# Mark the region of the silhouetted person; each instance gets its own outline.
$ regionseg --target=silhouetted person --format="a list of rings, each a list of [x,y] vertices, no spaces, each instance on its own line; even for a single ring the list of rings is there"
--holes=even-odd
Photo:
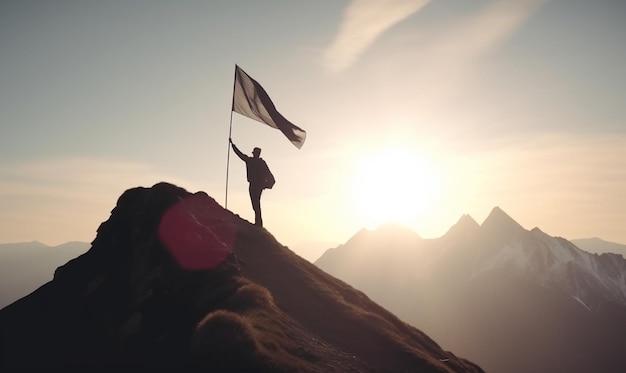
[[[232,141],[229,137],[229,141],[235,153],[242,160],[246,163],[247,175],[247,179],[249,183],[249,191],[252,207],[255,213],[255,225],[262,226],[263,224],[262,220],[260,200],[263,189],[271,189],[275,182],[275,180],[265,161],[260,157],[261,149],[257,147],[254,148],[251,157],[241,152]]]

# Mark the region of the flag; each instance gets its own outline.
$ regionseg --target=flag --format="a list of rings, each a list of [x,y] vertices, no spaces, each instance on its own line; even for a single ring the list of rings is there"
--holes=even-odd
[[[281,131],[297,148],[301,148],[306,138],[306,132],[289,121],[277,111],[272,101],[262,86],[248,75],[240,68],[236,64],[235,79],[232,104],[232,111],[266,124]]]

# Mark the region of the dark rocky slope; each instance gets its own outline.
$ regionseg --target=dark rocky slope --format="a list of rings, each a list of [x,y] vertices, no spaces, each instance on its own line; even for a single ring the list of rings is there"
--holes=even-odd
[[[17,367],[55,366],[64,368],[174,366],[178,368],[225,372],[481,372],[479,367],[442,349],[425,334],[403,322],[350,286],[320,270],[282,245],[265,229],[256,227],[223,208],[203,192],[193,194],[171,184],[159,183],[150,188],[128,189],[119,199],[108,220],[101,225],[89,251],[58,268],[53,279],[29,295],[0,310],[0,372]]]

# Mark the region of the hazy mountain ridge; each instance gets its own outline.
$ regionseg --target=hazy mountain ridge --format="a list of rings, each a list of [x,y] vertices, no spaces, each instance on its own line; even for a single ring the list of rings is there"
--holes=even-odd
[[[409,228],[386,226],[384,232],[361,230],[345,244],[327,251],[314,263],[325,269],[333,267],[334,257],[356,254],[354,268],[358,269],[360,265],[368,266],[368,261],[396,260],[400,263],[400,268],[410,266],[412,271],[420,276],[427,276],[452,262],[456,262],[459,257],[465,260],[460,268],[454,269],[459,273],[470,270],[469,277],[497,269],[533,276],[539,285],[555,286],[565,291],[588,308],[593,308],[593,301],[588,294],[602,294],[605,300],[626,306],[626,261],[620,255],[611,253],[593,254],[585,251],[563,238],[550,236],[536,227],[529,231],[496,206],[481,226],[470,215],[463,215],[441,239],[427,240],[421,239],[417,233],[411,234]],[[467,250],[457,242],[450,248],[451,239],[462,240],[466,243],[477,240],[472,250]],[[385,245],[385,250],[381,250],[381,245]]]
[[[626,270],[626,261],[618,254],[593,254],[582,250],[572,243],[560,237],[552,237],[537,228],[528,231],[496,206],[481,225],[465,214],[442,238],[401,243],[373,245],[364,250],[357,246],[347,244],[326,252],[316,263],[321,268],[353,285],[407,321],[424,330],[445,345],[478,363],[490,372],[568,371],[581,373],[590,371],[619,372],[626,370],[626,358],[612,351],[626,348]],[[383,256],[395,264],[384,270],[378,264]],[[505,353],[503,347],[508,345],[512,350]],[[369,258],[367,252],[376,252]]]
[[[570,241],[580,248],[587,252],[600,254],[605,253],[612,253],[619,254],[626,258],[626,245],[614,242],[606,241],[602,239],[597,237],[592,238],[572,239]]]
[[[360,292],[326,273],[281,245],[264,229],[255,226],[224,209],[203,192],[193,194],[171,184],[160,183],[150,188],[132,188],[121,195],[108,221],[101,224],[89,250],[55,270],[54,279],[25,297],[0,310],[0,370],[18,367],[105,367],[118,368],[163,366],[221,372],[408,372],[483,372],[479,367],[444,350],[425,334],[405,323]]]
[[[26,295],[52,279],[55,269],[88,250],[91,244],[85,242],[73,241],[54,246],[50,246],[37,241],[0,244],[0,282],[2,286],[0,293],[0,309]]]
[[[592,254],[582,250],[572,243],[562,238],[552,237],[544,233],[539,228],[535,228],[521,239],[511,241],[501,247],[497,253],[490,257],[478,258],[474,267],[475,273],[498,268],[502,269],[506,268],[521,275],[526,275],[535,279],[539,285],[553,286],[562,290],[591,310],[600,295],[604,300],[626,306],[626,261],[618,254]]]

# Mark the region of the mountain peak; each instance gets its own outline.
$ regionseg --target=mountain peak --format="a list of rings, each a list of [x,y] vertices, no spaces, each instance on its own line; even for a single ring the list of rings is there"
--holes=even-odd
[[[485,221],[492,220],[505,220],[514,221],[505,211],[498,206],[494,206]]]
[[[12,371],[18,366],[94,367],[131,368],[166,365],[186,371],[196,367],[206,371],[232,372],[251,371],[264,373],[281,372],[379,372],[383,367],[386,372],[420,371],[429,373],[450,372],[483,372],[479,367],[442,349],[424,333],[408,325],[355,289],[328,274],[283,246],[266,230],[242,219],[224,208],[204,192],[191,193],[172,184],[159,183],[149,188],[140,187],[127,190],[120,197],[108,220],[101,224],[89,250],[56,270],[53,279],[25,297],[0,310],[0,334],[4,343],[0,344],[0,371]]]
[[[505,237],[518,234],[526,231],[523,227],[512,218],[499,207],[494,207],[481,226],[481,231],[482,231],[490,235]]]
[[[468,237],[474,234],[479,231],[480,225],[468,214],[464,214],[446,233],[444,236],[447,237]]]
[[[400,243],[412,243],[423,239],[413,230],[403,225],[395,223],[387,223],[373,229],[362,228],[353,236],[347,241],[345,245],[358,245],[362,243],[367,243],[371,246],[375,247],[383,244],[387,246]]]

